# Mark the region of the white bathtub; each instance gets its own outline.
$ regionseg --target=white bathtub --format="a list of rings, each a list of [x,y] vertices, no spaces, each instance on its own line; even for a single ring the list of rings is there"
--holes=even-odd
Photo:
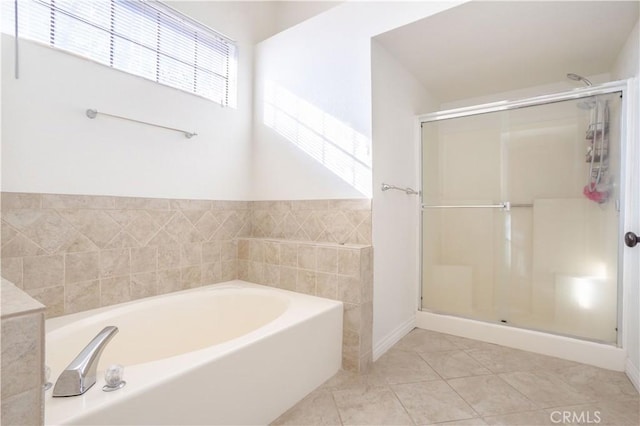
[[[120,330],[107,346],[99,362],[97,383],[82,396],[53,398],[49,389],[45,395],[45,425],[70,424],[171,424],[175,425],[198,424],[268,424],[339,370],[341,363],[342,326],[342,303],[240,281],[233,281],[46,320],[46,363],[50,366],[52,382],[89,341],[105,326],[116,325]],[[124,364],[127,386],[110,394],[103,391],[105,367],[115,363]]]

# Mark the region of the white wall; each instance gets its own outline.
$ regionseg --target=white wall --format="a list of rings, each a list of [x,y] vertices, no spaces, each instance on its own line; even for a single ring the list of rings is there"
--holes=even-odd
[[[437,109],[438,101],[432,98],[416,78],[403,68],[385,48],[374,40],[372,46],[373,169],[373,189],[374,197],[372,217],[375,273],[374,278],[374,360],[414,327],[416,310],[418,306],[418,285],[420,278],[419,248],[420,197],[397,191],[382,192],[380,188],[383,182],[403,187],[420,188],[420,156],[418,140],[420,136],[415,117],[418,114]]]
[[[632,79],[632,92],[629,97],[630,110],[628,114],[629,121],[628,125],[629,137],[632,142],[627,153],[628,193],[636,194],[631,203],[627,203],[625,210],[625,231],[633,231],[640,234],[640,201],[637,196],[640,192],[640,61],[640,20],[635,26],[614,65],[612,74],[617,79]],[[640,266],[639,247],[631,248],[624,247],[623,260],[625,265],[623,317],[623,343],[628,355],[626,371],[636,387],[640,390]]]
[[[343,134],[351,132],[351,136],[371,141],[371,67],[370,40],[372,36],[433,14],[458,4],[453,2],[346,2],[266,40],[257,46],[255,97],[254,154],[253,168],[255,185],[253,199],[286,199],[367,197],[371,192],[371,186],[358,190],[310,156],[281,134],[264,124],[266,91],[273,87],[284,90],[305,108],[320,111],[321,120],[341,123]],[[297,140],[299,128],[291,130],[288,138]],[[294,105],[292,109],[297,119],[302,108]]]
[[[640,61],[640,20],[639,20],[629,35],[623,47],[619,53],[613,66],[612,73],[616,79],[623,79],[636,77],[639,75]]]
[[[2,35],[2,191],[9,191],[157,197],[227,199],[247,199],[250,193],[253,44],[272,33],[273,15],[272,4],[259,2],[172,2],[173,6],[236,40],[239,46],[238,109],[222,108],[213,102],[127,74],[81,58],[26,41],[20,43],[20,79],[15,80],[13,74],[13,37]],[[85,115],[86,108],[96,108],[101,111],[198,132],[198,137],[187,139],[178,133],[102,117],[90,121]]]
[[[303,0],[299,1],[279,1],[275,2],[275,28],[277,32],[282,31],[327,10],[340,4],[343,1],[332,1]]]

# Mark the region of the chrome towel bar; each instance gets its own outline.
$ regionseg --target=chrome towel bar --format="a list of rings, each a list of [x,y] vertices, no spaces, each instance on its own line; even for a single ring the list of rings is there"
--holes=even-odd
[[[143,121],[120,116],[107,113],[101,112],[95,109],[86,109],[86,116],[90,119],[95,119],[98,114],[137,123],[165,129],[178,132],[183,133],[185,137],[189,139],[195,136],[197,136],[197,132],[191,132],[180,129],[165,126],[153,123]]]
[[[382,183],[381,188],[382,191],[393,190],[397,190],[405,192],[408,195],[421,195],[420,191],[416,191],[409,187],[405,188],[398,187],[393,185],[385,184],[387,183]]]

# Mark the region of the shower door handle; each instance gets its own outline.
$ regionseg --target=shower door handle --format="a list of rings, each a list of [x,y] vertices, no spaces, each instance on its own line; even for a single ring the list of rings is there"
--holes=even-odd
[[[633,232],[627,232],[624,237],[625,243],[628,247],[634,247],[640,242],[640,238]]]

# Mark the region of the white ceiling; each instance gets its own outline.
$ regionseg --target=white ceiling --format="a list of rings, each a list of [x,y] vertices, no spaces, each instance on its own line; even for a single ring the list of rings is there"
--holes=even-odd
[[[566,1],[496,2],[474,1],[375,37],[381,44],[421,81],[427,90],[442,102],[446,102],[557,82],[570,72],[586,76],[610,72],[616,58],[639,17],[639,1]]]

